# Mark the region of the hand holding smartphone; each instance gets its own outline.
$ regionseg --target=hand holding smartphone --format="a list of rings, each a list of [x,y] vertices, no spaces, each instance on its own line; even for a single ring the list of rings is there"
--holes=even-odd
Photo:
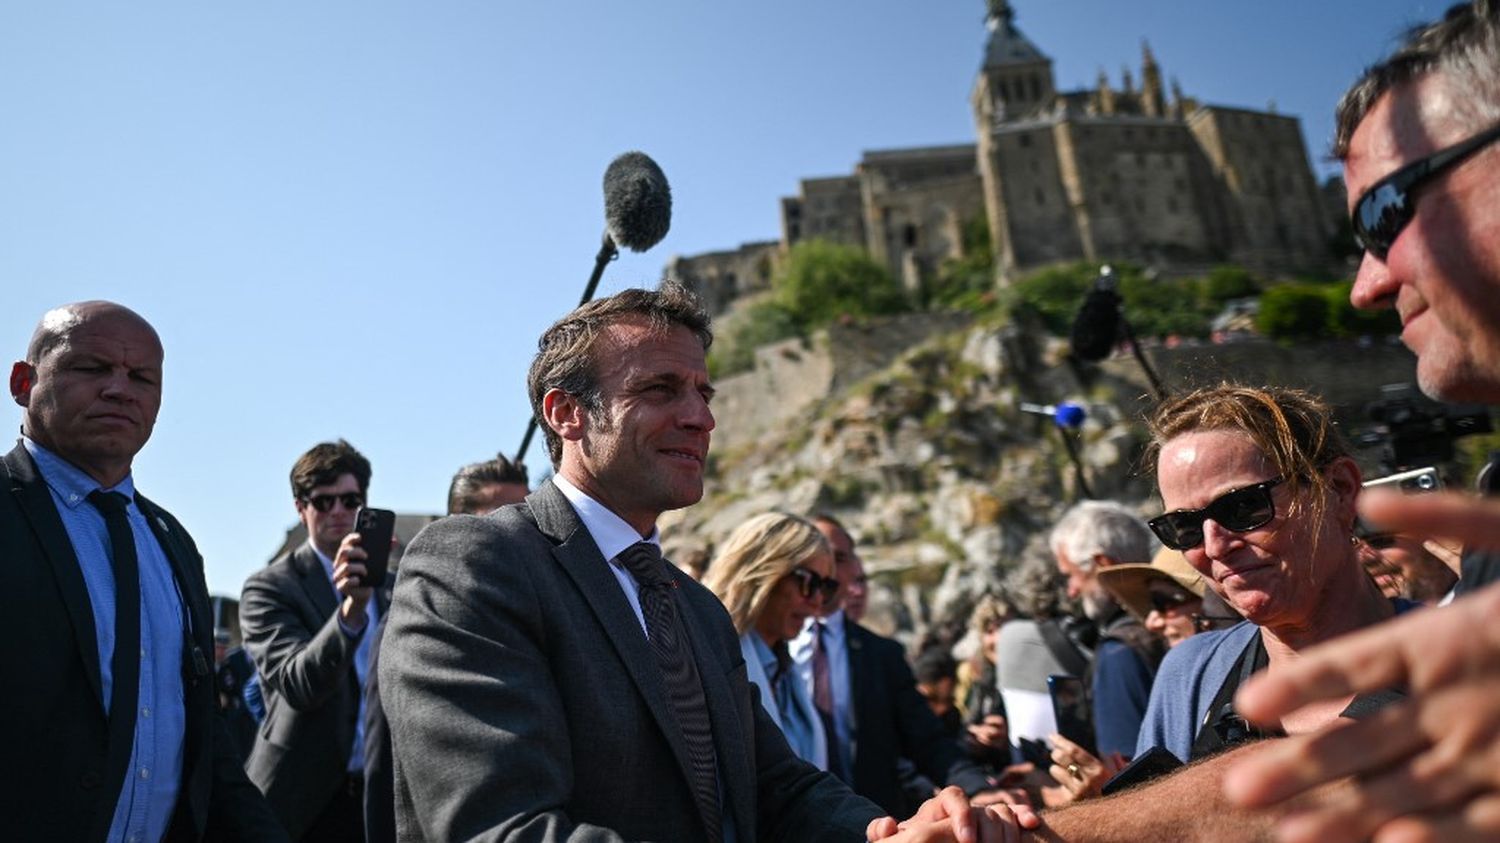
[[[1050,675],[1047,680],[1058,731],[1061,735],[1084,749],[1091,754],[1097,755],[1089,703],[1083,682],[1080,678],[1066,675]]]
[[[361,585],[377,588],[383,586],[387,577],[390,554],[394,530],[395,513],[389,510],[361,507],[356,514],[355,530],[359,535],[359,543],[366,556],[363,562],[366,572],[362,579]]]

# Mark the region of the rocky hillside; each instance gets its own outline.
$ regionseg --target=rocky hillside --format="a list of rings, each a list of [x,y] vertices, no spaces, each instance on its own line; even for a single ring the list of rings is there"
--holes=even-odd
[[[782,372],[782,386],[761,375],[720,383],[730,406],[786,407],[785,417],[715,444],[704,502],[661,521],[669,555],[679,560],[706,553],[746,517],[775,508],[802,514],[831,511],[854,532],[874,582],[870,623],[887,631],[914,632],[932,623],[962,621],[974,599],[1030,555],[1042,552],[1045,532],[1066,507],[1082,498],[1079,483],[1052,420],[1020,411],[1022,402],[1049,405],[1065,400],[1086,403],[1090,415],[1082,430],[1082,451],[1092,492],[1151,511],[1152,484],[1136,470],[1145,436],[1138,420],[1151,404],[1145,379],[1128,356],[1082,370],[1068,361],[1066,344],[1030,323],[997,318],[939,333],[901,353],[891,350],[892,363],[849,384],[836,373],[840,351],[861,344],[880,348],[883,338],[912,336],[896,319],[837,327],[844,335],[814,337],[796,356],[829,358],[806,364],[828,392],[795,405],[783,400],[797,372]],[[1260,342],[1156,352],[1152,356],[1170,387],[1216,381],[1225,376],[1314,387],[1356,410],[1384,383],[1411,379],[1411,357],[1400,348],[1358,348],[1364,377],[1352,381],[1334,362],[1355,348],[1291,350]],[[725,426],[735,423],[716,405]]]

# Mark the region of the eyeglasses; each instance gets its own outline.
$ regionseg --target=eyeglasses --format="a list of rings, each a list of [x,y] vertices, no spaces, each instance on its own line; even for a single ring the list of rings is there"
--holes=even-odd
[[[805,568],[797,567],[791,570],[789,575],[797,581],[799,592],[804,599],[813,599],[815,595],[819,595],[825,603],[831,602],[837,594],[840,585],[836,578],[822,576]]]
[[[1365,251],[1383,261],[1399,235],[1415,214],[1413,193],[1422,184],[1463,161],[1500,137],[1500,124],[1472,137],[1408,164],[1371,186],[1355,204],[1351,220],[1356,240]]]
[[[1149,602],[1155,611],[1164,614],[1180,611],[1184,605],[1200,599],[1193,593],[1183,590],[1175,590],[1169,591],[1150,590],[1147,595]]]
[[[1222,527],[1237,533],[1247,532],[1265,525],[1275,518],[1275,510],[1271,490],[1285,480],[1281,476],[1276,478],[1225,493],[1201,509],[1191,509],[1169,512],[1148,521],[1150,527],[1165,546],[1183,552],[1204,542],[1203,527],[1205,520],[1211,518]]]
[[[321,494],[304,497],[303,501],[322,514],[331,511],[335,502],[340,502],[346,510],[354,511],[363,505],[365,499],[361,493],[350,492],[338,494]]]

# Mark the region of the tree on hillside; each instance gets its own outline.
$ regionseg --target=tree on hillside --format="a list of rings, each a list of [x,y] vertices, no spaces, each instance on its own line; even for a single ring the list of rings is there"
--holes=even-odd
[[[873,260],[861,249],[820,240],[798,242],[791,249],[781,271],[772,281],[777,302],[804,330],[818,327],[844,315],[861,316],[893,314],[907,311],[909,307],[904,291],[887,269]]]

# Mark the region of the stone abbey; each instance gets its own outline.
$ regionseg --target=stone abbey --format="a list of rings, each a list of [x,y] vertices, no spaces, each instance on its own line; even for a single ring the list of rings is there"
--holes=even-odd
[[[1031,269],[1059,262],[1129,260],[1172,272],[1190,272],[1228,261],[1273,276],[1326,267],[1332,224],[1314,178],[1297,118],[1268,111],[1205,104],[1185,95],[1175,81],[1168,85],[1148,45],[1143,43],[1138,83],[1128,68],[1117,87],[1102,71],[1094,88],[1057,91],[1052,60],[1021,32],[1009,0],[987,0],[988,40],[971,97],[976,143],[865,152],[852,174],[801,180],[798,195],[781,200],[781,239],[671,261],[667,273],[697,287],[716,311],[740,297],[768,287],[777,258],[798,241],[815,238],[861,247],[914,290],[948,259],[963,256],[965,227],[982,218],[987,224],[1001,282]]]

